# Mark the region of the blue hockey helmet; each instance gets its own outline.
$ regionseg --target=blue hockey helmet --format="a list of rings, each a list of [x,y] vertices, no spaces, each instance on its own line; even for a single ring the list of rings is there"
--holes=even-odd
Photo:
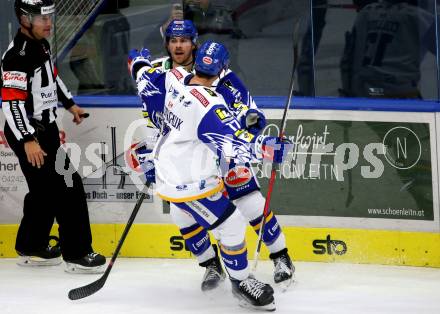
[[[229,55],[228,51],[226,47],[220,43],[212,41],[207,41],[201,45],[196,54],[195,65],[194,67],[196,71],[200,72],[205,74],[214,76],[219,75],[222,70],[227,68],[229,64]]]
[[[187,37],[191,38],[193,43],[196,44],[198,35],[197,30],[192,21],[190,20],[173,20],[167,27],[165,32],[165,36],[167,41],[172,37]]]

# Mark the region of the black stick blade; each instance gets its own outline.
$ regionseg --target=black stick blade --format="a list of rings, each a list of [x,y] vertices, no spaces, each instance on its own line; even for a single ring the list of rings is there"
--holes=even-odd
[[[70,290],[68,294],[68,298],[71,300],[76,300],[84,298],[89,296],[95,293],[101,289],[103,287],[106,280],[106,277],[102,277],[97,280],[87,285]]]

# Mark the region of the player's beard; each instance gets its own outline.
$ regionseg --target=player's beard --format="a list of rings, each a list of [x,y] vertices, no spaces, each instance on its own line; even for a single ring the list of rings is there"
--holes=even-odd
[[[190,52],[188,55],[184,54],[178,54],[178,55],[175,53],[174,52],[173,61],[180,66],[186,66],[192,63],[193,62],[192,58],[192,54]]]

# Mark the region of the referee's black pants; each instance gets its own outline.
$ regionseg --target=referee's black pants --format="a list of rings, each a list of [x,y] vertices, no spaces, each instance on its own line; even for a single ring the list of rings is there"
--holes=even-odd
[[[8,143],[18,158],[21,169],[27,181],[29,191],[24,198],[23,215],[17,234],[15,250],[23,254],[28,255],[46,248],[48,244],[50,231],[55,217],[59,227],[59,236],[62,255],[65,260],[71,260],[80,258],[93,251],[91,246],[92,240],[88,211],[85,193],[81,178],[76,171],[73,175],[73,187],[67,187],[63,176],[57,173],[55,165],[57,151],[60,146],[59,130],[55,122],[44,125],[39,125],[36,136],[41,147],[48,155],[44,158],[44,165],[39,169],[28,162],[23,143],[18,141],[6,122],[4,132]],[[71,161],[66,157],[66,163]]]

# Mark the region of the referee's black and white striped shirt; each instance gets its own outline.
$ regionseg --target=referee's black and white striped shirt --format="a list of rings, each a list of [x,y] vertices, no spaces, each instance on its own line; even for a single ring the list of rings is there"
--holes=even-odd
[[[28,141],[34,139],[33,135],[35,131],[29,120],[34,119],[46,124],[53,122],[56,118],[56,109],[59,100],[67,110],[74,105],[72,96],[62,81],[58,76],[51,57],[50,46],[47,40],[44,39],[39,41],[33,40],[19,31],[3,55],[1,64],[2,86],[1,90],[2,108],[9,126],[18,140]]]

